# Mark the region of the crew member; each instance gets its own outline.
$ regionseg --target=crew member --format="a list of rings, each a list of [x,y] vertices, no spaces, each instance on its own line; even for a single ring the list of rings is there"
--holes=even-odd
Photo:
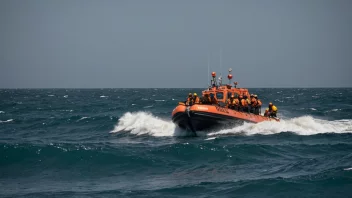
[[[269,117],[270,116],[269,109],[270,108],[266,108],[264,115],[264,117]]]
[[[260,99],[259,100],[257,95],[254,95],[255,100],[256,98],[257,104],[255,108],[255,114],[257,114],[258,115],[262,113],[260,112],[261,110],[262,103]]]
[[[212,104],[216,104],[217,106],[218,102],[217,100],[214,96],[214,94],[210,94],[210,99],[211,97],[210,103]]]
[[[226,106],[227,108],[234,109],[234,107],[233,102],[235,98],[234,99],[234,95],[232,95],[227,99],[226,104]]]
[[[241,101],[242,111],[244,112],[248,112],[248,104],[246,98],[247,100],[246,95],[242,97]]]
[[[245,112],[249,112],[251,103],[251,100],[246,96],[248,95],[244,95],[244,99],[246,100],[247,106],[247,110],[246,108]]]
[[[278,111],[277,107],[270,102],[269,105],[269,109],[270,117],[277,117],[277,111]]]
[[[194,93],[193,100],[193,104],[200,104],[200,100],[198,96],[197,97],[197,93]]]
[[[189,93],[188,98],[187,98],[185,103],[188,107],[189,106],[193,105],[193,100],[192,93]]]
[[[237,97],[236,96],[233,102],[233,104],[234,110],[238,111],[239,109],[240,101],[239,103],[238,94]]]
[[[244,109],[242,101],[243,100],[243,96],[241,95],[238,96],[239,100],[239,106],[238,110],[241,111],[243,111],[243,107]]]
[[[201,103],[204,104],[210,104],[211,99],[210,98],[208,93],[205,93],[203,97],[201,99]]]
[[[252,93],[250,97],[251,98],[251,102],[250,106],[251,108],[250,109],[250,113],[256,113],[255,109],[256,109],[257,104],[257,100]]]

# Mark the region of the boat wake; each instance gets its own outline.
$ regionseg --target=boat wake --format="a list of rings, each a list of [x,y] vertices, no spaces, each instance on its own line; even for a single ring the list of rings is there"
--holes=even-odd
[[[255,134],[269,135],[287,132],[295,133],[298,135],[313,135],[327,133],[352,133],[352,119],[330,121],[314,118],[311,116],[302,116],[294,118],[281,120],[280,122],[263,122],[255,124],[253,123],[245,123],[241,125],[226,129],[220,129],[211,131],[197,132],[198,135],[216,136],[221,135],[257,135]],[[110,133],[116,133],[126,131],[136,135],[166,136],[187,136],[189,133],[180,129],[170,120],[164,120],[146,112],[132,112],[134,113],[126,112],[119,120],[116,126]]]

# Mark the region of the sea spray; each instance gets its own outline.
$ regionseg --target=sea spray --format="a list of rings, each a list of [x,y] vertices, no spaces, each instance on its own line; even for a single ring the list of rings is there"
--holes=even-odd
[[[301,135],[313,135],[325,133],[352,133],[352,120],[340,120],[330,121],[314,118],[311,116],[300,116],[302,117],[293,118],[276,122],[246,123],[230,128],[217,130],[203,131],[198,132],[199,136],[205,133],[209,136],[230,134],[253,135],[257,134],[268,135],[286,132],[292,132]],[[180,134],[175,132],[178,127],[170,121],[161,119],[155,116],[151,113],[143,112],[136,112],[132,113],[128,112],[123,115],[119,120],[112,133],[115,133],[123,130],[125,131],[129,131],[133,134],[139,135],[146,134],[153,136],[174,136]]]

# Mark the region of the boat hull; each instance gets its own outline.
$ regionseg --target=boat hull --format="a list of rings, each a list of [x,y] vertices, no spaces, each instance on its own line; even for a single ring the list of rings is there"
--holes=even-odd
[[[190,130],[194,132],[217,127],[226,128],[227,126],[231,126],[245,122],[249,122],[256,123],[264,121],[279,121],[278,119],[270,118],[259,115],[248,113],[240,112],[226,108],[218,106],[212,105],[199,105],[187,106],[180,104],[173,110],[172,115],[172,121],[182,129]]]

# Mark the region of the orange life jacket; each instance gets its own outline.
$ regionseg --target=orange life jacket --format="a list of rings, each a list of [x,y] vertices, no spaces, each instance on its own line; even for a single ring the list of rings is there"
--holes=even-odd
[[[234,99],[232,104],[236,106],[240,105],[239,104],[239,100],[237,98],[235,99]]]
[[[199,97],[195,97],[195,99],[193,101],[194,104],[199,104],[200,102],[200,101]]]
[[[243,99],[241,100],[241,104],[243,107],[247,107],[248,105],[248,104],[246,100],[247,99]]]

